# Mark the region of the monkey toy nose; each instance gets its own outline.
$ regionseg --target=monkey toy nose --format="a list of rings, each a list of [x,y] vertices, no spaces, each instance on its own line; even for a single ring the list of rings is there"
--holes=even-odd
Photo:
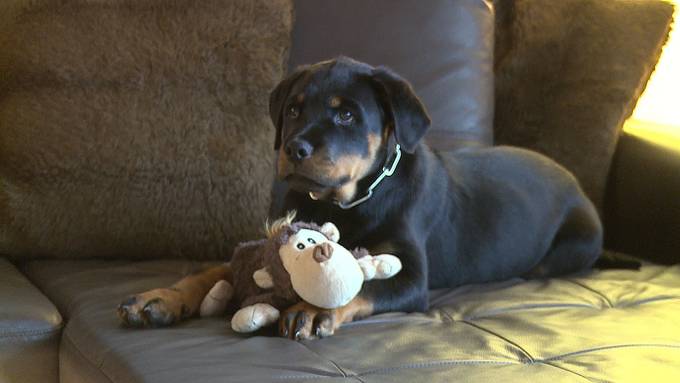
[[[313,251],[313,256],[314,260],[320,263],[324,262],[330,259],[332,255],[333,251],[333,247],[328,243],[323,243],[316,246]]]

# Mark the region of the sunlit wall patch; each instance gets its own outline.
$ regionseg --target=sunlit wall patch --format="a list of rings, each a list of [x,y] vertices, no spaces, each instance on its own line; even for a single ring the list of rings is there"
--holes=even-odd
[[[652,75],[642,95],[638,101],[635,109],[630,119],[624,124],[624,131],[628,133],[664,146],[680,150],[680,36],[678,20],[680,19],[680,0],[667,0],[675,5],[674,21],[668,40]]]

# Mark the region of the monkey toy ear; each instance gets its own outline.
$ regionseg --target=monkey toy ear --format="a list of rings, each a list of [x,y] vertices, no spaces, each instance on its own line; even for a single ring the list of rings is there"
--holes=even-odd
[[[330,222],[325,222],[321,227],[321,232],[332,241],[334,242],[338,242],[340,238],[340,234],[338,228],[334,224]]]

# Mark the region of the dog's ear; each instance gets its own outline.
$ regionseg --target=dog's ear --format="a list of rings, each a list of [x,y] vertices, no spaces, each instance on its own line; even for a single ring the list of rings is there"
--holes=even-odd
[[[307,71],[307,67],[300,67],[287,77],[280,82],[270,94],[269,103],[269,111],[272,122],[276,128],[276,133],[274,149],[278,150],[281,144],[281,140],[284,110],[286,106],[286,101],[289,95],[290,90],[297,80],[299,80]]]
[[[393,125],[394,133],[397,143],[408,153],[413,153],[418,143],[422,138],[429,127],[431,122],[430,118],[424,106],[420,100],[416,95],[410,84],[404,79],[389,69],[384,67],[376,67],[371,74],[371,78],[375,85],[386,114],[386,118],[390,119]]]

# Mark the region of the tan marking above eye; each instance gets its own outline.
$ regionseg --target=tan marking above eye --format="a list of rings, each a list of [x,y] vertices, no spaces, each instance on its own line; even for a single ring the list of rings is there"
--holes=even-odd
[[[330,98],[329,102],[329,106],[332,108],[337,108],[342,104],[342,100],[341,98],[337,96],[334,96]]]
[[[299,103],[303,103],[305,98],[305,94],[303,93],[301,93],[296,96],[296,101]]]

